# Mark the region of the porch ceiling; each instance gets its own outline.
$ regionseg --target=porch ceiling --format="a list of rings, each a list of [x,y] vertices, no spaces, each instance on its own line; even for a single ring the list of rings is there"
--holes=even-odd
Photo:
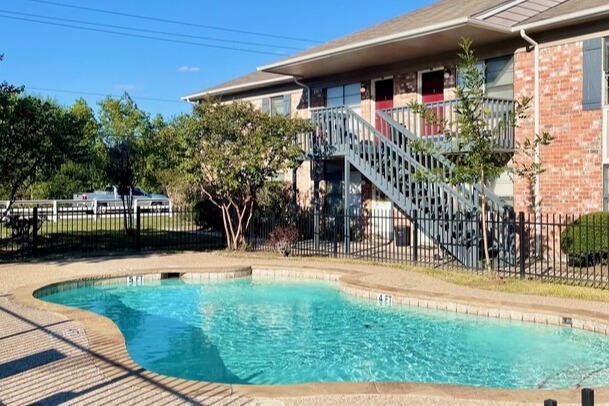
[[[481,23],[475,23],[462,20],[449,27],[432,28],[420,33],[411,32],[389,38],[384,41],[364,42],[340,49],[333,49],[329,52],[324,52],[286,59],[277,63],[259,68],[261,71],[294,76],[307,79],[405,61],[431,57],[458,50],[458,43],[462,37],[467,37],[472,39],[476,47],[490,44],[517,36],[517,34]]]

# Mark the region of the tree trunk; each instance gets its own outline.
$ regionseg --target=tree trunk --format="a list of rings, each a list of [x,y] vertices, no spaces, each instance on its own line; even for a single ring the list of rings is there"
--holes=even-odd
[[[226,238],[227,245],[227,249],[231,250],[235,250],[235,245],[234,238],[232,230],[232,226],[230,218],[229,206],[223,204],[221,207]]]
[[[483,244],[484,248],[485,264],[486,271],[490,274],[492,273],[492,269],[490,259],[488,241],[487,222],[486,201],[486,197],[485,174],[483,169],[481,172],[481,207]]]

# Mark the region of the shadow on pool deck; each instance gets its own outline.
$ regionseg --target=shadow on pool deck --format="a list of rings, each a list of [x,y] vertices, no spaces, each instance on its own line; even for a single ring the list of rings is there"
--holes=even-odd
[[[106,401],[120,393],[120,397],[114,399],[112,403],[121,404],[135,401],[139,404],[157,403],[163,399],[163,403],[178,403],[196,405],[249,405],[255,403],[251,400],[234,394],[230,387],[211,383],[197,383],[156,376],[136,365],[128,365],[111,359],[106,355],[92,350],[49,328],[62,323],[40,324],[16,313],[0,302],[0,316],[26,328],[16,333],[0,337],[0,342],[5,339],[31,333],[42,333],[70,348],[69,352],[85,354],[94,359],[100,367],[109,367],[119,372],[106,377],[104,381],[91,382],[79,390],[70,390],[64,387],[66,382],[56,382],[57,392],[27,403],[39,405],[56,405],[70,401],[88,403],[95,403],[97,397]],[[24,384],[18,381],[16,385],[11,385],[10,378],[16,378],[18,374],[33,372],[42,366],[49,366],[71,357],[55,349],[51,349],[28,355],[13,361],[0,365],[0,386],[7,390],[10,398],[23,392],[22,397],[30,397],[39,391],[38,387],[26,378]],[[111,393],[103,390],[117,383],[129,386],[113,389]],[[74,382],[73,387],[83,387],[83,382]],[[54,385],[52,381],[45,380],[43,385]],[[133,390],[135,384],[145,392]],[[19,399],[5,403],[22,403]],[[189,391],[193,391],[194,396],[188,395]],[[83,362],[77,359],[73,362]],[[173,388],[172,384],[180,389]]]

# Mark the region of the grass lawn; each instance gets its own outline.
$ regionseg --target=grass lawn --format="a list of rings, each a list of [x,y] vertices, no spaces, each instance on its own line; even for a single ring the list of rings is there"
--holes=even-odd
[[[568,285],[564,284],[514,278],[505,278],[498,280],[485,275],[470,274],[466,273],[434,269],[414,268],[406,268],[414,271],[424,273],[438,279],[457,285],[492,291],[533,295],[574,299],[578,299],[596,301],[609,301],[609,290],[604,290],[588,287]]]
[[[358,260],[338,259],[322,257],[306,257],[307,262],[318,262],[343,264],[348,263],[384,267],[393,267],[407,271],[422,273],[443,281],[457,285],[478,289],[492,291],[550,297],[596,301],[609,301],[609,291],[590,287],[576,286],[566,284],[514,278],[505,278],[501,279],[493,278],[484,275],[453,271],[427,268],[396,264],[376,263]],[[246,255],[261,258],[278,259],[279,255],[268,252],[259,252]],[[292,261],[297,262],[305,260],[301,257],[288,257]],[[233,253],[227,252],[226,255],[233,256],[243,256],[243,253]]]
[[[84,216],[80,214],[72,219],[61,219],[56,222],[49,220],[45,221],[38,232],[37,253],[42,256],[61,253],[78,252],[113,251],[127,251],[136,249],[138,241],[134,233],[129,234],[125,232],[122,216],[114,215],[102,216],[96,219],[91,216]],[[144,215],[140,216],[140,233],[139,244],[142,250],[153,249],[174,249],[178,250],[219,248],[221,243],[221,236],[201,229],[193,222],[191,214],[175,214],[171,217],[166,214]],[[0,236],[0,258],[5,257],[29,255],[31,251],[32,235],[21,238],[11,238],[9,231],[4,227]]]

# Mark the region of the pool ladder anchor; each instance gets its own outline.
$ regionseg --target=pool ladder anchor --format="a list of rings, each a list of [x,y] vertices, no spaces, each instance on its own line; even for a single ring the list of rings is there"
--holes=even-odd
[[[377,304],[383,306],[388,306],[388,307],[392,306],[392,296],[381,293],[377,293]]]

